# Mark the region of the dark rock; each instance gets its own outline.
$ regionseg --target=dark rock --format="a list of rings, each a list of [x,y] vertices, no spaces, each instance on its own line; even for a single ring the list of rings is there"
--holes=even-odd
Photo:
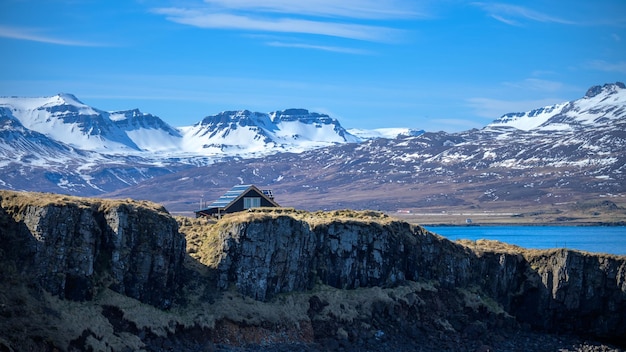
[[[182,265],[185,243],[175,221],[163,210],[134,202],[121,201],[83,200],[59,196],[47,200],[17,199],[28,196],[0,191],[0,280],[7,289],[15,281],[22,291],[0,292],[0,325],[9,337],[0,336],[0,346],[19,346],[21,350],[44,350],[51,345],[71,350],[86,350],[96,341],[106,342],[105,331],[109,331],[121,345],[125,336],[130,336],[147,350],[316,351],[320,350],[369,351],[410,350],[439,351],[516,350],[611,351],[620,350],[593,342],[584,342],[584,337],[624,345],[626,334],[626,257],[565,250],[528,251],[518,247],[459,245],[411,224],[379,216],[315,216],[287,211],[276,213],[252,213],[226,218],[215,224],[216,274],[193,276],[193,280],[203,280],[213,297],[236,311],[235,318],[210,311],[210,320],[189,306],[183,318],[172,310],[162,322],[133,321],[131,310],[100,302],[101,327],[81,327],[63,340],[46,340],[50,335],[22,328],[33,317],[63,321],[65,315],[48,307],[42,289],[64,298],[80,301],[93,299],[103,286],[157,307],[167,308],[179,292],[201,292],[198,281],[178,292],[183,284]],[[306,306],[296,321],[263,320],[264,301],[300,299]],[[57,326],[41,331],[57,332]],[[251,316],[247,307],[255,307]]]
[[[233,222],[222,228],[219,236],[224,242],[219,286],[225,288],[234,281],[240,293],[259,300],[266,300],[278,293],[307,290],[318,282],[340,289],[352,289],[362,287],[391,287],[399,285],[405,280],[433,280],[442,288],[476,288],[475,299],[484,303],[476,309],[478,313],[486,316],[497,314],[488,305],[500,306],[502,310],[533,327],[550,331],[583,334],[610,340],[626,337],[626,258],[599,254],[589,254],[568,250],[536,252],[475,251],[432,234],[420,227],[398,221],[334,220],[313,224],[285,215],[242,222]],[[399,320],[403,310],[400,303],[378,301],[371,306],[375,321]],[[431,311],[443,311],[450,302],[443,301],[447,297],[437,297]],[[319,313],[320,303],[311,298],[309,314]],[[461,315],[451,321],[459,327],[467,325],[465,319]],[[479,326],[475,326],[466,332],[476,335],[485,333]],[[416,302],[414,297],[402,300]],[[510,324],[500,320],[497,324]]]
[[[33,202],[20,205],[12,203],[19,194],[12,192],[1,192],[0,199],[3,204],[0,216],[6,224],[0,235],[0,249],[15,256],[24,275],[35,276],[44,289],[55,295],[76,301],[89,300],[93,297],[96,284],[108,282],[107,286],[118,292],[164,309],[171,305],[178,286],[185,252],[185,239],[178,231],[178,224],[164,211],[158,211],[135,203],[94,201],[90,203],[76,198],[47,195],[39,196],[51,198],[48,203]]]

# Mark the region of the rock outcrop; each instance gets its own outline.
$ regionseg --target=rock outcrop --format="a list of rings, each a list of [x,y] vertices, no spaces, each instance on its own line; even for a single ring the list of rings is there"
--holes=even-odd
[[[81,301],[92,299],[96,286],[107,287],[140,301],[164,308],[170,307],[179,284],[185,251],[185,239],[178,231],[178,224],[164,209],[137,202],[93,200],[45,194],[25,194],[3,191],[0,195],[0,221],[2,225],[0,236],[0,249],[4,256],[14,259],[21,275],[32,277],[48,292],[69,299]]]
[[[226,288],[233,282],[242,294],[261,300],[267,300],[279,293],[311,289],[317,281],[341,289],[378,286],[384,287],[396,285],[406,280],[418,281],[436,279],[442,285],[449,286],[466,285],[471,278],[470,262],[471,250],[434,235],[418,226],[413,226],[405,222],[393,220],[372,212],[375,218],[343,220],[330,218],[328,222],[310,223],[293,215],[282,215],[271,217],[250,215],[251,220],[228,222],[220,228],[219,236],[222,247],[217,249],[221,259],[217,267],[220,274],[218,284],[219,288]]]
[[[361,213],[362,218],[343,219],[339,216],[330,217],[325,221],[295,212],[289,215],[246,214],[228,221],[218,232],[222,247],[215,248],[221,260],[217,267],[219,273],[218,286],[223,289],[233,282],[240,293],[258,300],[269,300],[277,294],[311,289],[317,282],[340,289],[352,289],[362,287],[394,287],[406,281],[434,281],[443,288],[473,288],[492,297],[509,313],[520,321],[544,330],[581,334],[610,339],[626,338],[626,258],[609,255],[585,253],[566,249],[542,251],[532,251],[512,246],[501,248],[483,241],[483,247],[470,243],[466,246],[448,241],[419,227],[374,213]]]
[[[623,345],[626,340],[626,257],[561,249],[534,251],[491,241],[451,242],[420,227],[374,212],[337,211],[312,213],[285,209],[266,209],[229,215],[216,222],[198,219],[173,219],[161,206],[144,202],[74,198],[54,195],[0,191],[0,350],[199,350],[251,344],[271,350],[273,344],[286,344],[305,351],[367,348],[371,350],[423,349],[427,351],[493,349],[484,342],[503,350],[517,350],[536,340],[528,350],[562,349],[589,338]],[[551,334],[575,335],[566,342]]]

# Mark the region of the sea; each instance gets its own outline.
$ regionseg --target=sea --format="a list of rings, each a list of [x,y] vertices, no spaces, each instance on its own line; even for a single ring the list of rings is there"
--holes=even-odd
[[[564,248],[619,255],[626,255],[626,226],[621,226],[425,226],[428,230],[452,240],[463,239],[473,240],[482,239],[495,240],[512,244],[522,247],[532,249]]]

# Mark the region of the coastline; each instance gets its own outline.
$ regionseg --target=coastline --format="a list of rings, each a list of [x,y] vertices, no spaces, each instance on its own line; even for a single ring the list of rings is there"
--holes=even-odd
[[[502,211],[488,211],[480,212],[463,209],[459,210],[451,209],[441,210],[437,209],[421,210],[414,212],[388,212],[389,215],[405,221],[423,226],[463,226],[467,227],[476,226],[626,226],[626,209],[619,208],[611,211],[567,211],[539,210],[522,212]]]
[[[429,227],[485,227],[508,226],[542,227],[554,226],[567,227],[591,227],[595,226],[600,227],[626,227],[626,221],[619,221],[617,222],[585,222],[569,223],[555,222],[533,223],[515,223],[511,222],[503,223],[496,222],[486,223],[458,224],[442,223],[419,223],[420,226]]]

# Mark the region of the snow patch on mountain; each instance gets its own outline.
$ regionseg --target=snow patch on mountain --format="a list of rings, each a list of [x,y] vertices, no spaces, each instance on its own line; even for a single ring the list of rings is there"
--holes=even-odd
[[[616,119],[626,116],[626,84],[619,82],[591,87],[583,98],[570,102],[565,102],[543,107],[526,112],[510,113],[504,115],[484,128],[488,129],[514,128],[525,131],[563,131],[572,130],[576,128],[606,122],[607,119]]]
[[[371,139],[383,138],[390,139],[394,139],[400,136],[418,136],[426,132],[423,130],[418,130],[407,128],[389,128],[367,129],[358,129],[354,128],[352,129],[348,129],[348,132],[353,135],[364,140]]]
[[[124,131],[129,138],[143,151],[152,152],[175,152],[179,150],[181,145],[182,135],[179,131],[165,123],[159,118],[151,114],[143,113],[137,109],[109,113],[109,117],[115,124],[119,128]]]
[[[489,126],[507,127],[511,127],[525,131],[529,131],[537,128],[547,122],[551,118],[561,112],[569,103],[561,103],[532,110],[527,112],[513,113],[509,113],[504,115]]]
[[[310,112],[304,109],[290,109],[269,113],[252,112],[247,110],[237,111],[225,111],[215,115],[205,117],[201,122],[192,126],[178,128],[183,137],[181,149],[186,152],[199,153],[203,155],[224,155],[253,156],[264,155],[277,152],[298,152],[343,143],[358,142],[359,138],[352,135],[343,128],[336,119],[331,118],[327,115]]]
[[[11,97],[0,97],[0,107],[8,108],[13,116],[27,129],[43,134],[55,140],[79,149],[112,153],[121,152],[138,151],[139,149],[136,145],[124,132],[117,128],[106,112],[100,111],[90,107],[81,102],[74,95],[62,93],[52,97],[29,98]]]

